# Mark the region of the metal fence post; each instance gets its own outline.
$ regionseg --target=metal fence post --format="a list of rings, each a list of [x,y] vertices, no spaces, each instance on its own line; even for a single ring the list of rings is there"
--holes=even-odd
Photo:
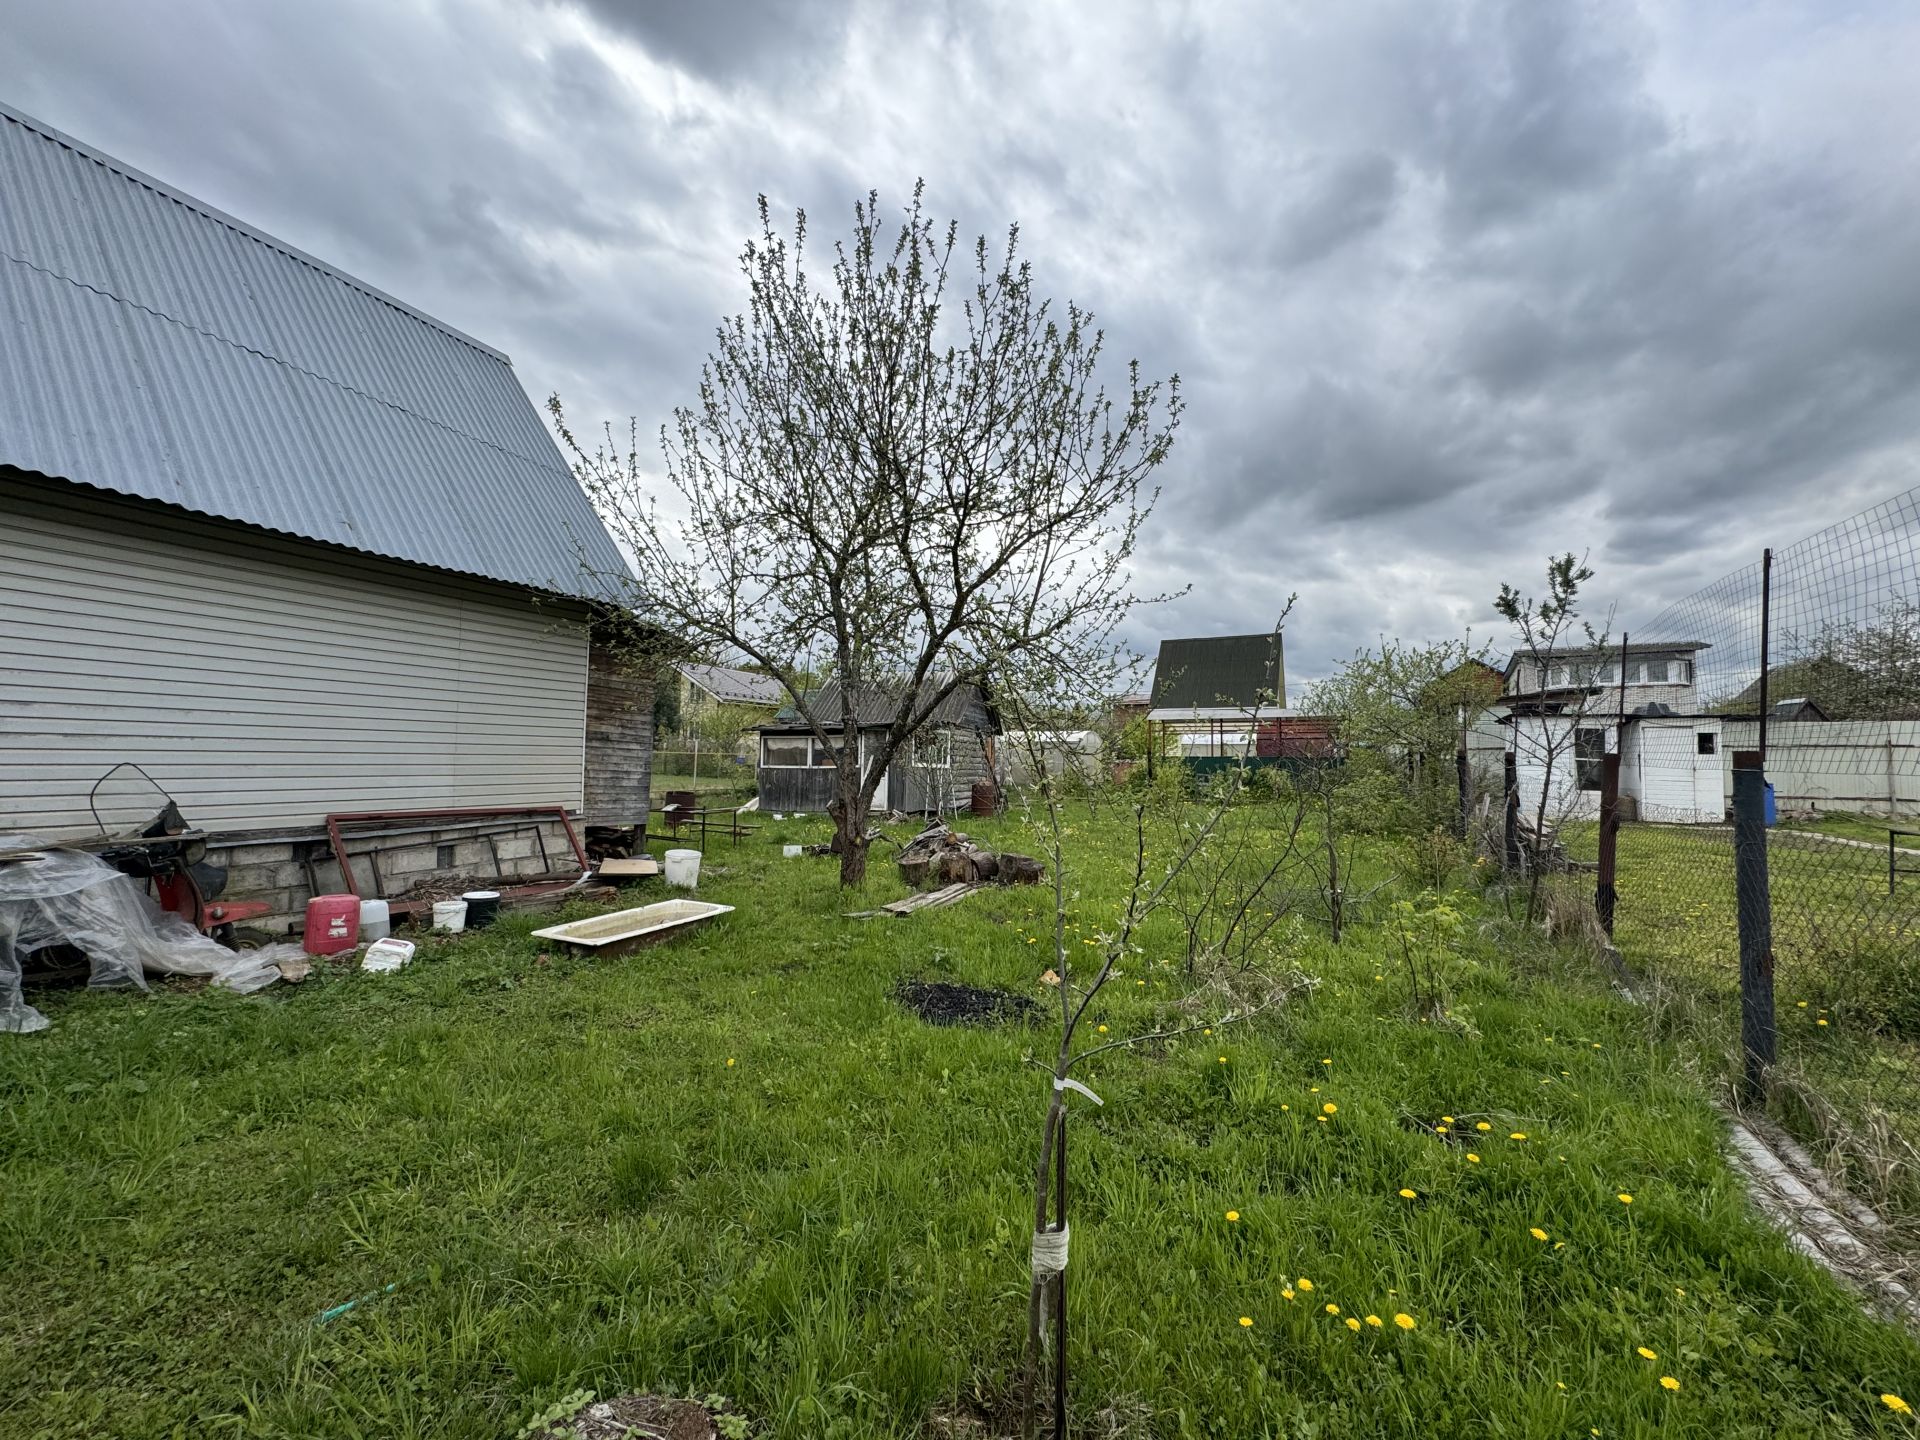
[[[1609,940],[1613,939],[1617,898],[1616,880],[1617,866],[1618,809],[1621,756],[1617,749],[1603,757],[1599,828],[1598,870],[1595,897],[1595,907],[1601,925]]]
[[[1775,1063],[1777,1030],[1774,1003],[1774,976],[1764,790],[1765,780],[1760,751],[1737,751],[1733,758],[1734,861],[1740,957],[1741,1041],[1743,1057],[1742,1096],[1750,1102],[1764,1096],[1766,1070]]]
[[[1458,821],[1460,839],[1471,840],[1471,776],[1469,755],[1466,745],[1466,737],[1463,731],[1461,743],[1456,752],[1456,776],[1458,795]]]
[[[1510,749],[1503,756],[1504,790],[1504,868],[1511,873],[1521,870],[1521,852],[1519,830],[1520,800],[1517,771],[1517,756]]]

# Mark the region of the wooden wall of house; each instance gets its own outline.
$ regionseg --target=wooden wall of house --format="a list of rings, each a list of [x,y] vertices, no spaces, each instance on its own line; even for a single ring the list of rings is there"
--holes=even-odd
[[[655,676],[621,664],[614,652],[596,638],[590,644],[588,654],[583,813],[586,823],[613,825],[646,824],[650,800]]]
[[[759,766],[756,771],[760,811],[771,813],[825,813],[834,793],[836,772],[828,767],[792,768]]]
[[[897,762],[889,771],[889,800],[891,807],[910,813],[953,812],[970,804],[971,787],[976,781],[992,777],[986,751],[986,735],[981,729],[950,728],[951,766],[943,768],[916,766]]]

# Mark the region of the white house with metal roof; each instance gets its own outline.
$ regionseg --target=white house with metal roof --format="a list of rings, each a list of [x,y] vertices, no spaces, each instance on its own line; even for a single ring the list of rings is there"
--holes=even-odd
[[[0,106],[0,652],[0,830],[59,836],[93,831],[87,791],[109,766],[131,759],[151,773],[196,825],[219,832],[304,835],[328,812],[555,804],[609,821],[644,818],[651,682],[639,686],[591,641],[591,619],[627,568],[501,352],[256,229],[4,106]]]

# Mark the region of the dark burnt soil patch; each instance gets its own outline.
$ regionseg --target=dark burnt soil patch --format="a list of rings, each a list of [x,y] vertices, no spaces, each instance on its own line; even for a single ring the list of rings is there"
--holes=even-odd
[[[895,988],[894,996],[903,1005],[928,1023],[938,1025],[972,1024],[986,1026],[1035,1023],[1041,1016],[1040,1006],[1032,999],[1001,990],[985,989],[957,983],[904,980]]]

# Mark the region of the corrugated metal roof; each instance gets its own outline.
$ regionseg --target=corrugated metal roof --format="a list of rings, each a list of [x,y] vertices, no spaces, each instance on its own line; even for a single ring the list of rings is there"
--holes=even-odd
[[[0,368],[13,392],[0,411],[0,464],[393,559],[569,594],[609,593],[585,571],[627,570],[503,355],[366,284],[0,104]]]
[[[949,693],[934,709],[926,723],[934,725],[952,725],[978,722],[998,734],[998,720],[984,691],[976,685],[962,684]],[[864,727],[889,725],[898,710],[901,687],[876,684],[862,685],[854,694],[855,723]],[[829,680],[818,689],[806,693],[806,698],[816,717],[837,716],[841,706],[839,681]],[[784,704],[771,721],[757,728],[764,730],[805,729],[805,725],[792,703]]]
[[[691,682],[723,703],[762,705],[778,705],[785,699],[785,690],[778,680],[757,672],[709,664],[689,662],[678,665],[680,672]]]

